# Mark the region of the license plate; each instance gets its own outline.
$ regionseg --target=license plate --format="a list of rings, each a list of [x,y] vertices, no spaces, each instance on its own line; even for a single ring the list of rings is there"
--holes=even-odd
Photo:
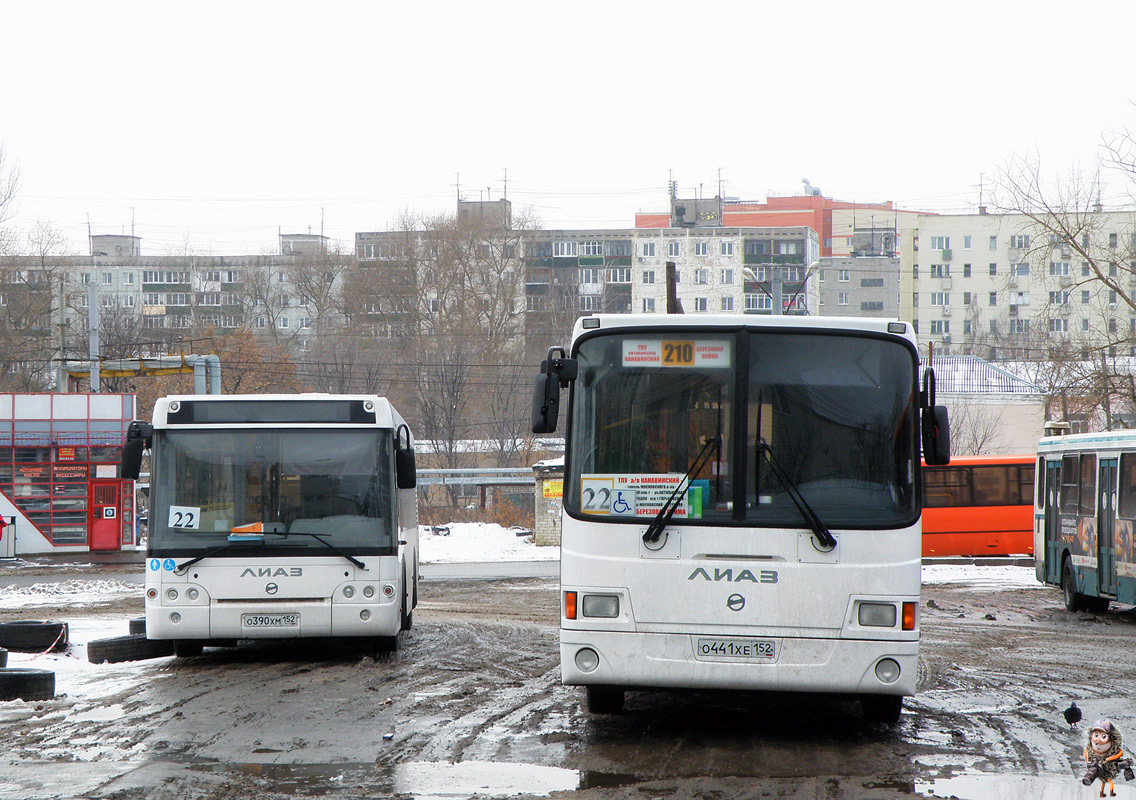
[[[299,626],[300,615],[296,613],[275,613],[273,614],[242,614],[242,626],[246,628],[268,628],[295,627]]]
[[[776,658],[776,644],[774,640],[754,639],[722,639],[700,638],[696,642],[696,658],[700,660],[772,660]]]

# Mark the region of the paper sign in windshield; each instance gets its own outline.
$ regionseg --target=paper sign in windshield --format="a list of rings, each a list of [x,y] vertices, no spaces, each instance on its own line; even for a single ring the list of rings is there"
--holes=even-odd
[[[684,480],[684,476],[680,474],[643,474],[639,475],[586,475],[581,478],[580,508],[583,513],[592,515],[652,518],[658,514]],[[709,488],[709,480],[695,480],[690,482],[679,496],[674,518],[698,519],[702,517],[703,503],[707,496]]]
[[[731,366],[731,343],[727,340],[709,339],[703,340],[675,338],[673,339],[624,339],[623,344],[623,366],[628,367],[640,366],[655,367],[724,368]]]

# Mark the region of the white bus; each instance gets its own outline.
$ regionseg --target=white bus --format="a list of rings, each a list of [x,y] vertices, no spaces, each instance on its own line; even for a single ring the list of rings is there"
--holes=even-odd
[[[1105,612],[1112,601],[1136,605],[1136,541],[1132,532],[1136,523],[1136,430],[1128,430],[1046,437],[1039,442],[1036,476],[1034,547],[1037,580],[1062,588],[1065,605],[1071,611]]]
[[[904,695],[915,694],[919,635],[921,456],[934,465],[949,461],[946,409],[934,404],[933,373],[920,374],[916,341],[909,324],[888,320],[740,315],[629,315],[595,315],[577,320],[569,350],[551,347],[534,391],[533,432],[554,431],[561,387],[569,387],[561,543],[561,671],[564,684],[586,686],[589,712],[621,711],[626,688],[707,688],[845,693],[859,696],[865,717],[897,720]]]
[[[413,441],[408,426],[386,399],[373,396],[302,394],[298,395],[172,396],[157,400],[151,424],[136,421],[129,427],[123,458],[123,476],[137,475],[144,446],[151,450],[150,503],[145,585],[146,637],[173,640],[176,655],[196,655],[206,645],[244,639],[303,637],[356,637],[375,653],[397,649],[399,631],[410,629],[418,592],[418,540]]]

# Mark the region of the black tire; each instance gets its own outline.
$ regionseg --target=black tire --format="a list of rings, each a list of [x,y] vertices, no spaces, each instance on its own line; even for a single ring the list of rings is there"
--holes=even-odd
[[[889,724],[895,724],[899,720],[902,709],[902,696],[896,695],[864,695],[860,700],[862,714],[865,720]]]
[[[373,655],[376,660],[383,657],[390,657],[397,653],[399,646],[399,639],[397,635],[392,636],[381,636],[373,637],[370,642]]]
[[[175,656],[179,658],[197,656],[202,654],[205,644],[205,640],[196,640],[177,639],[172,641],[172,650]]]
[[[1088,607],[1088,597],[1076,591],[1076,585],[1070,558],[1066,557],[1063,563],[1061,588],[1063,593],[1065,606],[1069,612],[1085,611]]]
[[[7,666],[8,651],[4,648],[0,647],[0,668],[3,668]]]
[[[145,634],[146,630],[146,621],[145,617],[141,617],[137,618],[132,618],[129,622],[129,633],[132,635],[141,634]]]
[[[0,671],[0,701],[20,699],[28,701],[53,699],[55,695],[55,673],[47,670],[24,668],[6,668]]]
[[[56,621],[24,621],[0,622],[0,645],[14,652],[63,652],[68,648],[69,644],[67,623]]]
[[[404,575],[404,589],[402,598],[401,619],[401,631],[407,631],[411,630],[413,623],[413,611],[409,604],[409,595],[407,583]]]
[[[148,640],[143,633],[134,635],[115,637],[90,641],[86,646],[88,661],[92,663],[114,663],[143,660],[167,656],[173,654],[173,643],[168,640]]]
[[[591,685],[586,687],[586,705],[589,712],[595,714],[618,714],[624,709],[625,692],[621,687],[598,685]]]

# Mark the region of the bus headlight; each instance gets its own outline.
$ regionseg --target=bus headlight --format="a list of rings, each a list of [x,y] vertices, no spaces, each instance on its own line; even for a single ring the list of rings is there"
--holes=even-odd
[[[355,595],[355,588],[351,586],[346,586],[343,590],[344,597],[351,598]]]
[[[191,601],[196,601],[200,595],[199,591],[196,588],[192,588],[187,591],[187,598]]]
[[[375,595],[375,591],[374,586],[368,585],[363,588],[363,595],[367,598],[371,598]]]
[[[860,602],[857,615],[859,625],[864,626],[894,628],[897,620],[897,610],[895,605],[891,603]]]
[[[900,665],[894,660],[890,658],[884,658],[877,663],[875,669],[875,673],[878,679],[884,683],[893,683],[899,678],[901,671]]]
[[[576,652],[574,660],[577,668],[584,672],[591,672],[598,668],[599,662],[599,657],[597,652],[590,648],[583,648]]]
[[[166,591],[166,596],[169,601],[176,601],[179,595],[178,590],[171,588]]]
[[[582,600],[582,613],[584,617],[603,618],[615,618],[619,616],[619,597],[615,595],[599,595],[585,594]]]

